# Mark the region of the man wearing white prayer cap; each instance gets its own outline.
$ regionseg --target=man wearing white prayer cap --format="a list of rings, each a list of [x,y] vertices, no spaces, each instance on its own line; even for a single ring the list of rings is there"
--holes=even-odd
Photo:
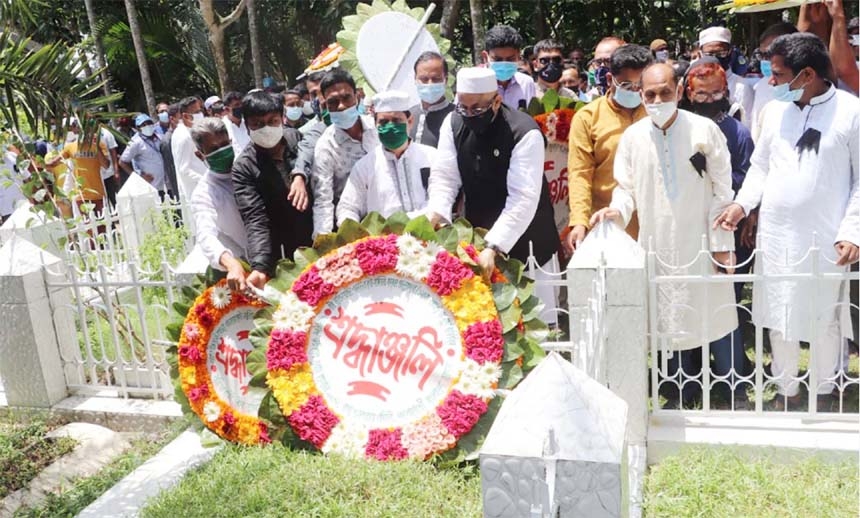
[[[374,117],[380,143],[353,166],[336,208],[336,217],[338,226],[348,219],[360,221],[370,212],[379,212],[384,218],[403,210],[412,218],[424,213],[427,202],[427,189],[431,167],[437,149],[412,141],[408,136],[414,123],[414,118],[410,111],[410,100],[407,93],[393,90],[380,93],[373,97]]]
[[[430,174],[428,209],[431,221],[435,223],[451,219],[451,207],[461,188],[465,195],[465,216],[474,226],[490,229],[485,237],[488,247],[479,254],[479,263],[487,276],[494,269],[496,254],[507,254],[523,262],[528,260],[531,251],[540,267],[537,277],[558,271],[556,253],[560,245],[547,183],[544,176],[544,139],[537,124],[529,115],[505,106],[498,92],[496,74],[489,68],[462,68],[457,75],[457,104],[454,112],[447,117],[440,128],[438,151]],[[536,287],[536,293],[548,309],[541,317],[550,323],[556,322],[556,295],[553,286]]]
[[[733,73],[731,66],[734,56],[734,51],[731,44],[731,31],[724,27],[709,27],[699,33],[699,46],[703,54],[714,57],[719,60],[721,67],[725,70],[729,89],[730,99],[733,105],[729,111],[729,115],[734,116],[740,120],[749,130],[751,126],[751,117],[753,110],[755,92],[741,77]],[[741,55],[738,59],[744,59]],[[741,116],[737,117],[736,112]]]

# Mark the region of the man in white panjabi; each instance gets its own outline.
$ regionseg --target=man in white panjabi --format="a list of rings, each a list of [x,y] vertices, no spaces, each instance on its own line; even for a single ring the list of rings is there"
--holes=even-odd
[[[373,99],[374,119],[380,143],[353,166],[336,208],[336,218],[339,227],[346,219],[360,221],[370,212],[377,212],[386,218],[399,211],[404,211],[411,219],[422,214],[427,204],[427,187],[432,163],[437,149],[410,140],[409,134],[415,118],[410,112],[410,99],[406,93],[394,90],[377,94]]]
[[[819,278],[807,280],[766,279],[769,275],[810,274],[816,266],[822,274],[843,272],[860,257],[860,160],[857,153],[860,142],[860,100],[838,89],[826,79],[831,65],[826,46],[815,36],[805,32],[778,37],[771,46],[772,82],[776,99],[764,112],[762,128],[745,182],[734,203],[714,222],[731,229],[754,208],[760,207],[758,225],[760,255],[756,259],[755,270],[766,277],[753,287],[753,317],[756,324],[769,329],[773,358],[771,368],[779,393],[787,399],[777,398],[777,408],[797,406],[799,394],[798,366],[801,340],[811,344],[810,377],[803,381],[811,392],[826,396],[833,392],[843,337],[851,336],[846,282]]]
[[[713,260],[731,271],[734,264],[734,238],[731,231],[711,228],[711,223],[732,201],[730,157],[725,138],[717,125],[711,120],[676,108],[682,92],[670,65],[659,63],[650,66],[643,71],[641,95],[649,116],[631,125],[621,137],[614,163],[614,176],[617,183],[610,206],[593,214],[591,225],[608,218],[627,226],[636,210],[640,223],[639,244],[657,251],[657,275],[698,275],[704,268],[717,268],[708,256],[701,257],[702,236],[706,236]],[[690,283],[680,281],[659,285],[657,295],[658,324],[655,332],[660,335],[662,351],[673,351],[663,383],[674,394],[680,384],[685,406],[691,404],[700,392],[698,359],[703,356],[696,350],[709,342],[711,351],[731,347],[742,352],[732,283]],[[715,374],[727,375],[731,373],[736,354],[725,354],[723,362],[715,356]],[[744,399],[743,386],[732,376],[722,383],[731,385],[737,405]],[[676,378],[679,362],[685,374]],[[672,395],[669,404],[676,404]]]

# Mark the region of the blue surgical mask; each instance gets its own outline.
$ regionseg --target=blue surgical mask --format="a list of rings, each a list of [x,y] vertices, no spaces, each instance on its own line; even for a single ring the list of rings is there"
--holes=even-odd
[[[799,72],[790,82],[781,84],[774,87],[773,93],[776,100],[784,102],[798,102],[802,96],[806,85],[804,85],[798,89],[793,90],[789,87],[799,76]]]
[[[332,124],[341,129],[347,130],[353,127],[358,119],[359,113],[356,106],[353,106],[339,112],[330,112],[329,114]]]
[[[303,113],[303,106],[297,106],[299,107],[292,106],[294,107],[286,107],[285,114],[288,120],[293,122],[298,121],[302,117]]]
[[[764,60],[760,61],[760,70],[763,76],[765,77],[769,77],[772,75],[772,71],[771,62],[768,60]]]
[[[623,107],[629,109],[635,109],[641,105],[641,97],[639,93],[616,86],[614,92],[613,97],[616,102]]]
[[[169,121],[169,116],[168,112],[159,112],[158,114],[158,118],[161,123],[167,124]]]
[[[363,115],[367,113],[366,105],[362,102],[361,102],[357,104],[357,111],[359,115]]]
[[[445,95],[446,87],[446,83],[442,82],[440,83],[416,84],[419,98],[426,103],[433,103],[438,101]]]
[[[517,64],[513,62],[498,61],[489,63],[490,68],[494,71],[498,81],[508,81],[513,77],[517,70]]]

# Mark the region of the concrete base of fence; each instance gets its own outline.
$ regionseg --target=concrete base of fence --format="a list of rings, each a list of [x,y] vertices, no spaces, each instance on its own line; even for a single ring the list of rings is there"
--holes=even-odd
[[[812,421],[803,416],[744,416],[736,413],[732,415],[720,416],[651,416],[648,430],[647,459],[649,466],[658,463],[668,456],[676,453],[684,446],[733,447],[742,452],[747,452],[751,455],[769,455],[779,451],[777,458],[789,460],[797,456],[818,455],[827,460],[842,461],[849,459],[857,460],[860,453],[860,426],[857,421],[836,420],[826,421],[819,418]]]

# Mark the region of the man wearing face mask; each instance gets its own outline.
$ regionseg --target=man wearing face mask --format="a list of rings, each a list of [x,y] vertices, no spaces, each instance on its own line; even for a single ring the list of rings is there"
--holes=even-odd
[[[304,103],[300,91],[293,89],[283,91],[284,105],[284,123],[286,127],[293,128],[297,130],[305,124],[306,120],[304,116]]]
[[[120,166],[129,173],[134,173],[139,175],[157,190],[161,199],[164,200],[165,188],[165,177],[163,161],[160,149],[160,138],[155,133],[155,123],[147,114],[139,114],[135,119],[135,125],[138,131],[130,141],[120,157]]]
[[[656,62],[667,62],[670,56],[668,48],[668,44],[665,40],[661,39],[656,39],[651,42],[650,47]]]
[[[824,42],[808,32],[777,37],[770,49],[775,100],[763,112],[761,131],[746,179],[734,202],[714,223],[731,230],[755,208],[759,207],[758,223],[762,255],[756,255],[756,272],[766,275],[807,274],[815,263],[821,272],[841,272],[860,258],[860,185],[860,102],[855,96],[837,89],[830,81],[831,63]],[[770,281],[754,287],[753,319],[756,324],[769,329],[773,355],[772,372],[777,379],[778,409],[799,405],[798,361],[801,341],[813,342],[813,368],[819,382],[807,388],[827,400],[834,388],[843,337],[850,337],[850,323],[845,282],[817,279],[813,282],[790,280]],[[822,256],[808,257],[812,246],[820,247]]]
[[[161,139],[170,128],[169,105],[163,102],[157,105],[156,110],[156,115],[158,124],[156,126],[155,132]]]
[[[610,70],[607,75],[610,86],[607,94],[593,101],[577,111],[572,121],[569,137],[568,171],[571,232],[566,237],[565,246],[569,253],[574,252],[588,232],[590,219],[593,213],[609,205],[616,182],[613,176],[613,165],[618,142],[623,132],[634,123],[646,116],[639,93],[642,72],[652,61],[651,53],[646,47],[635,45],[625,45],[618,48],[609,58]],[[627,227],[628,234],[635,238],[638,231],[638,223],[635,213]]]
[[[543,172],[545,142],[537,123],[527,114],[511,109],[502,103],[492,71],[485,68],[463,68],[457,73],[458,103],[456,110],[445,119],[441,128],[438,152],[431,171],[429,186],[428,212],[433,223],[451,220],[451,208],[461,188],[465,195],[465,216],[474,226],[489,229],[485,237],[487,248],[480,252],[478,262],[487,277],[494,270],[496,254],[507,254],[523,262],[527,261],[532,243],[534,256],[542,270],[551,274],[558,269],[556,254],[560,243],[555,227],[554,215],[547,182]],[[552,286],[535,287],[536,294],[548,309],[540,316],[550,324],[555,322],[556,293]],[[546,276],[538,270],[538,278]]]
[[[261,290],[274,272],[277,261],[283,257],[291,258],[298,247],[312,245],[311,234],[313,228],[311,213],[307,210],[308,198],[305,176],[290,171],[288,147],[284,136],[282,95],[259,91],[250,93],[243,99],[242,111],[252,142],[234,162],[232,170],[232,178],[237,206],[242,217],[248,238],[248,258],[252,271],[246,281]]]
[[[191,138],[190,129],[196,121],[204,118],[203,109],[203,104],[198,97],[186,97],[179,102],[179,121],[171,138],[171,147],[177,178],[178,196],[182,199],[189,201],[198,181],[207,171],[206,165],[196,154],[196,146]],[[183,214],[184,221],[193,223],[190,214]]]
[[[436,148],[438,142],[439,130],[445,117],[454,109],[454,105],[446,98],[446,91],[448,76],[448,66],[443,56],[437,52],[427,51],[419,56],[414,65],[414,71],[417,89],[421,103],[409,110],[418,121],[410,127],[410,137],[417,142]]]
[[[369,212],[377,212],[386,218],[399,211],[404,211],[412,218],[423,213],[427,200],[426,192],[431,166],[436,153],[436,148],[409,141],[408,128],[414,124],[414,117],[409,110],[409,95],[398,91],[389,91],[375,95],[373,99],[374,114],[380,145],[362,158],[353,166],[337,207],[336,213],[338,225],[347,219],[361,221]]]
[[[517,71],[517,64],[520,59],[520,50],[523,45],[523,40],[519,33],[511,27],[506,25],[497,25],[486,32],[485,39],[485,49],[482,53],[483,60],[496,76],[498,87],[498,92],[504,103],[508,108],[525,110],[531,100],[536,94],[534,80],[529,76]]]
[[[638,243],[657,251],[657,274],[674,275],[699,272],[702,266],[698,261],[702,235],[708,235],[709,248],[714,260],[731,272],[734,265],[734,237],[731,230],[711,229],[711,222],[732,202],[731,163],[724,136],[714,121],[676,108],[683,89],[670,65],[659,63],[648,66],[642,74],[641,95],[648,117],[630,126],[620,138],[614,164],[614,175],[617,182],[610,206],[599,211],[592,217],[591,225],[610,218],[623,226],[629,225],[635,210],[639,215]],[[669,361],[668,376],[676,375],[680,365],[684,370],[681,395],[686,407],[701,393],[701,386],[688,378],[696,378],[701,365],[703,338],[710,343],[710,351],[727,350],[739,339],[736,311],[719,311],[734,304],[734,293],[731,284],[708,285],[676,282],[657,291],[658,330],[663,351],[674,351]],[[678,405],[675,395],[670,395],[670,405]],[[691,307],[696,311],[679,311],[678,307]],[[661,388],[675,386],[668,380]]]
[[[538,78],[536,86],[536,95],[541,98],[548,89],[556,90],[559,96],[575,99],[579,98],[576,93],[567,88],[560,86],[563,70],[563,46],[556,41],[547,39],[539,41],[534,47],[534,52],[533,65]]]
[[[759,119],[765,106],[774,99],[773,88],[770,84],[771,70],[769,47],[777,37],[798,32],[796,27],[789,23],[781,22],[770,26],[763,32],[759,39],[759,51],[761,55],[760,67],[763,77],[753,86],[754,96],[753,107],[750,118],[750,129],[753,140],[757,140],[761,128]]]
[[[195,239],[204,255],[215,270],[225,272],[228,285],[233,289],[242,290],[246,289],[245,280],[247,274],[239,259],[247,257],[247,234],[236,202],[231,175],[231,170],[234,159],[234,149],[230,141],[226,124],[222,119],[211,117],[197,122],[191,129],[192,138],[196,145],[198,156],[207,163],[208,171],[201,179],[192,195],[191,203],[195,220]]]
[[[250,143],[250,139],[247,128],[243,119],[242,108],[242,94],[235,91],[231,91],[226,94],[224,98],[225,113],[222,118],[228,133],[228,136],[233,147],[234,157],[238,157]]]
[[[296,157],[293,168],[293,174],[299,174],[309,178],[313,168],[315,147],[320,137],[331,122],[327,109],[324,105],[324,100],[320,87],[324,72],[314,72],[307,77],[306,84],[311,101],[309,104],[304,104],[303,111],[306,115],[310,112],[311,119],[298,129],[303,137],[299,140],[296,152]]]
[[[334,212],[351,170],[357,161],[377,147],[379,141],[373,119],[369,116],[360,116],[357,109],[358,101],[354,79],[345,71],[338,68],[326,73],[321,84],[321,91],[332,122],[320,138],[315,149],[312,177],[314,236],[334,231]]]
[[[743,78],[732,72],[731,65],[736,51],[731,46],[731,32],[726,27],[711,27],[699,32],[699,45],[703,56],[710,56],[716,58],[726,73],[732,103],[743,109],[740,115],[740,120],[747,128],[751,127],[751,118],[754,100],[754,93],[751,87],[745,82]],[[729,114],[735,116],[734,111]]]

